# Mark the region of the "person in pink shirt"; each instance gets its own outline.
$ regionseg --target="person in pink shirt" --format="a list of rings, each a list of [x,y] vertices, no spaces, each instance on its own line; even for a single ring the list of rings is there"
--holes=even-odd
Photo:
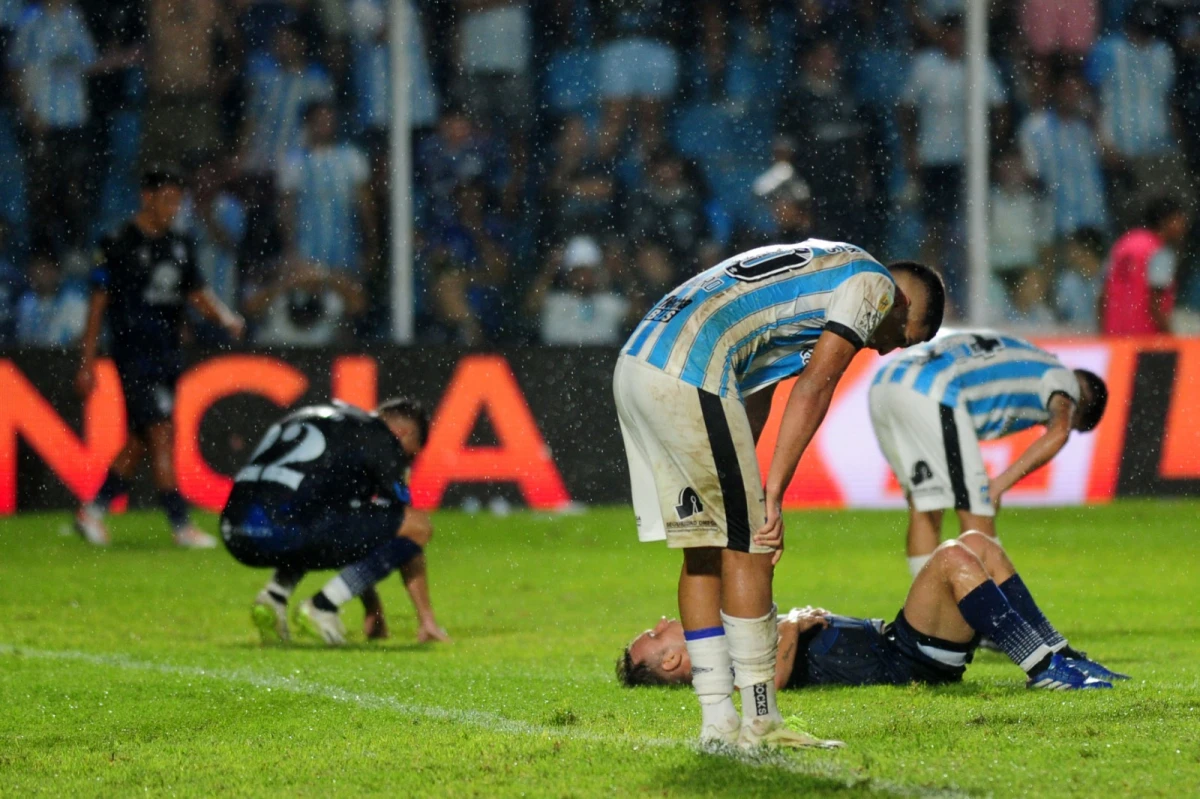
[[[1189,230],[1190,220],[1182,203],[1174,197],[1164,196],[1153,200],[1148,204],[1145,216],[1145,226],[1129,231],[1114,244],[1108,260],[1103,291],[1099,303],[1100,330],[1107,335],[1137,335],[1167,333],[1175,301],[1177,253]]]

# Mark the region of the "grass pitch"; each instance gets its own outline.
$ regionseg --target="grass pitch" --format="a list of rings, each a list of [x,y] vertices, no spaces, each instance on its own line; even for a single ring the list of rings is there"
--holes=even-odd
[[[393,640],[332,650],[314,644],[262,649],[248,618],[249,603],[267,575],[239,566],[225,553],[174,550],[160,516],[136,513],[112,519],[113,547],[100,552],[65,534],[65,514],[0,519],[0,796],[354,796],[839,795],[1176,796],[1200,794],[1200,503],[1137,502],[1090,509],[1006,511],[1000,520],[1003,540],[1049,616],[1074,642],[1135,679],[1111,691],[1064,694],[1026,691],[1020,671],[996,654],[982,652],[961,686],[814,690],[782,695],[782,711],[801,716],[812,733],[847,741],[844,751],[785,753],[744,760],[703,755],[690,748],[698,716],[690,691],[618,688],[611,667],[621,645],[660,614],[673,612],[678,555],[658,545],[636,545],[629,509],[601,509],[576,517],[439,514],[429,556],[435,605],[456,643],[422,648],[412,643],[413,617],[398,578],[382,585]],[[775,591],[782,607],[810,603],[852,615],[893,616],[907,588],[901,513],[793,513]],[[325,574],[307,577],[297,596],[317,591]],[[357,605],[345,615],[352,631],[362,620]]]

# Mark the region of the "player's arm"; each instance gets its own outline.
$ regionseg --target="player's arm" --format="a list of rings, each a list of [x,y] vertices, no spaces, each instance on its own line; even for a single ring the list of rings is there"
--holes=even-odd
[[[786,685],[794,669],[800,637],[815,626],[828,627],[827,612],[818,608],[806,607],[791,610],[786,619],[778,623],[778,633],[779,637],[775,673],[776,690],[782,690]]]
[[[245,332],[245,322],[241,315],[232,310],[221,301],[209,287],[202,287],[190,293],[188,297],[189,303],[204,317],[215,322],[223,328],[235,339],[240,339]]]
[[[418,642],[423,643],[433,641],[450,641],[449,637],[445,630],[437,623],[430,597],[425,557],[423,552],[400,566],[401,577],[416,613],[418,622]],[[432,525],[427,513],[409,508],[406,512],[399,534],[425,547],[432,538]]]
[[[759,545],[779,548],[783,540],[781,509],[783,493],[793,476],[800,459],[825,417],[838,382],[860,347],[842,335],[828,329],[820,335],[808,364],[797,378],[784,410],[777,441],[766,483],[767,522],[755,535],[754,542]]]
[[[745,398],[744,404],[751,427],[753,438],[757,442],[769,417],[774,393],[777,384],[773,384],[752,394]]]
[[[87,318],[81,341],[82,347],[81,367],[76,379],[76,387],[81,396],[85,398],[90,395],[94,387],[95,379],[94,374],[103,317],[108,303],[108,292],[101,288],[94,288],[89,298]]]
[[[1071,420],[1077,404],[1063,393],[1056,393],[1050,398],[1049,407],[1051,417],[1042,436],[1036,440],[1003,472],[990,482],[989,491],[993,504],[997,503],[1001,496],[1024,477],[1040,468],[1054,458],[1067,442],[1071,429]]]

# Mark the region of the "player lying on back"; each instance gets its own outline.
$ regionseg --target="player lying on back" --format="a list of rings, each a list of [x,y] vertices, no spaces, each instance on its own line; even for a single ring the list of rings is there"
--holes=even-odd
[[[944,509],[955,508],[962,530],[980,530],[995,537],[994,516],[1002,496],[1023,477],[1045,465],[1063,449],[1072,431],[1088,432],[1098,426],[1107,405],[1107,389],[1102,379],[1090,371],[1067,369],[1056,356],[1019,337],[987,331],[970,331],[945,336],[890,360],[875,376],[869,395],[871,420],[881,448],[909,501],[907,553],[914,577],[939,544]],[[989,479],[978,442],[1000,438],[1039,425],[1046,431],[994,479]]]
[[[942,322],[945,289],[936,271],[911,261],[884,266],[856,245],[811,239],[802,242],[764,247],[737,255],[689,279],[660,301],[641,322],[624,347],[614,373],[614,396],[628,462],[639,539],[684,550],[678,593],[688,652],[700,677],[693,683],[701,708],[701,743],[726,743],[748,748],[760,745],[805,746],[812,740],[787,729],[775,703],[776,609],[772,600],[773,568],[783,548],[782,497],[802,455],[824,419],[835,388],[856,353],[864,347],[884,352],[932,339]],[[755,446],[770,410],[775,386],[788,377],[796,377],[784,411],[766,480],[760,475]],[[734,675],[750,697],[740,717],[732,701]]]
[[[265,642],[289,641],[287,606],[290,595],[308,570],[341,569],[317,594],[300,604],[293,618],[301,631],[335,646],[346,642],[338,608],[359,595],[368,611],[366,626],[370,638],[387,634],[374,586],[398,568],[418,617],[418,641],[449,640],[436,621],[429,595],[423,551],[433,536],[428,514],[409,508],[408,469],[427,439],[428,415],[416,401],[396,398],[382,404],[374,414],[340,403],[297,409],[270,428],[238,475],[220,521],[222,537],[230,553],[245,566],[275,568],[272,578],[255,598],[251,615]]]
[[[995,539],[974,530],[941,545],[915,578],[902,609],[893,622],[840,616],[809,607],[796,609],[779,620],[779,644],[775,667],[775,685],[781,690],[817,685],[939,684],[960,681],[981,636],[989,636],[1027,675],[1027,687],[1056,690],[1110,688],[1113,679],[1127,679],[1075,651],[1042,613],[1009,558]],[[635,638],[617,661],[618,680],[626,686],[690,683],[693,669],[680,622],[665,619]]]

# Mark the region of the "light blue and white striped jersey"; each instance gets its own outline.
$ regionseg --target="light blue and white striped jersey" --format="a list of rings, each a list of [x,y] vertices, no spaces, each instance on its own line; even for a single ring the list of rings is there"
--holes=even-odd
[[[330,100],[333,96],[333,86],[326,74],[317,67],[309,66],[298,72],[284,70],[271,61],[261,61],[251,75],[251,99],[248,114],[252,122],[249,159],[251,169],[269,172],[277,169],[284,164],[288,156],[302,145],[302,113],[311,102]]]
[[[1128,157],[1155,155],[1176,149],[1170,118],[1170,110],[1175,78],[1174,58],[1170,47],[1164,41],[1154,40],[1143,46],[1136,46],[1124,36],[1111,36],[1100,41],[1094,49],[1088,64],[1089,79],[1098,87],[1101,103],[1100,129],[1102,137],[1111,143],[1118,152]]]
[[[346,143],[304,150],[290,156],[280,175],[280,188],[294,196],[294,224],[297,252],[303,258],[333,269],[356,270],[359,251],[358,218],[359,190],[369,179],[369,167],[365,156],[355,147]]]
[[[889,383],[905,385],[950,407],[963,406],[971,416],[979,440],[996,439],[1050,421],[1048,406],[1053,395],[1061,392],[1078,404],[1080,396],[1078,379],[1056,356],[1018,337],[983,330],[951,334],[912,348],[887,363],[875,376],[873,384]]]
[[[41,5],[29,7],[17,24],[15,37],[9,58],[10,64],[17,71],[23,88],[37,117],[48,127],[58,129],[72,129],[84,126],[89,119],[85,70],[97,60],[95,43],[78,8],[70,3],[53,12]]]
[[[895,282],[885,267],[855,245],[811,239],[802,242],[758,248],[730,258],[690,279],[655,305],[634,331],[623,352],[685,382],[724,397],[744,396],[803,371],[821,334],[826,328],[861,347],[870,337],[895,300]]]
[[[390,53],[386,37],[379,38],[380,29],[386,26],[387,3],[383,0],[354,0],[349,7],[351,21],[353,52],[352,83],[358,122],[365,129],[385,130],[390,124]],[[408,41],[411,127],[420,128],[431,126],[436,122],[440,100],[433,80],[423,28],[420,23],[419,12],[412,0],[407,0],[410,24]]]
[[[1031,175],[1040,180],[1047,190],[1054,216],[1054,232],[1061,236],[1066,236],[1083,227],[1105,228],[1107,223],[1104,182],[1101,169],[1099,141],[1087,122],[1078,118],[1065,118],[1050,110],[1029,115],[1018,131],[1018,141],[1023,160]]]

